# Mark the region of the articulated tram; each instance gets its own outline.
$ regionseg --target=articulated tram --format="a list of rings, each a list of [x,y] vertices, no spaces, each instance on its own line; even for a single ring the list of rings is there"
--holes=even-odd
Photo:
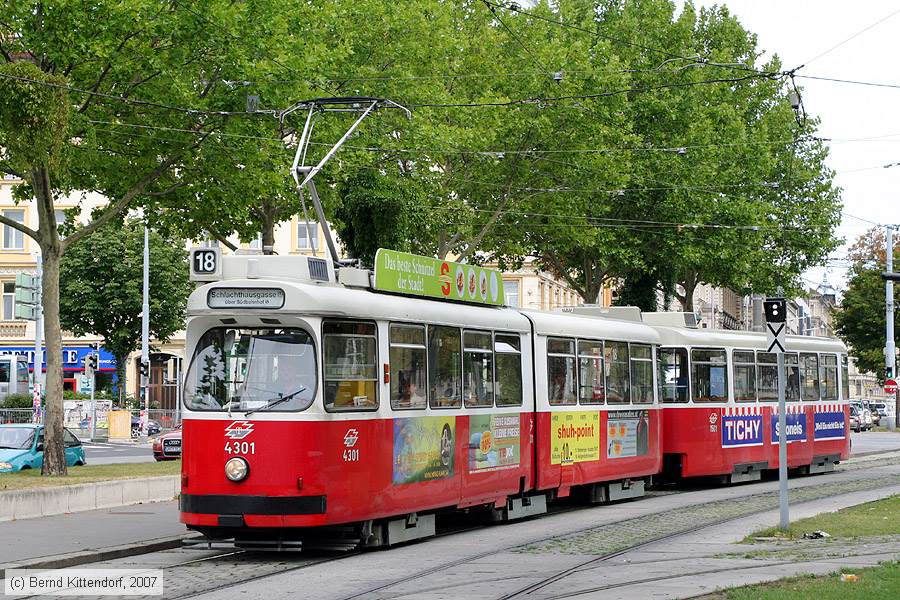
[[[477,509],[493,520],[510,520],[545,512],[548,502],[576,491],[592,502],[639,497],[650,478],[668,469],[679,476],[722,474],[736,481],[748,473],[777,467],[777,444],[772,444],[769,358],[759,334],[732,334],[653,324],[655,318],[630,308],[609,314],[585,307],[563,314],[503,308],[498,272],[396,253],[387,263],[406,271],[386,289],[367,271],[336,267],[321,258],[300,256],[226,256],[204,249],[211,256],[192,256],[192,274],[209,282],[193,291],[188,304],[187,349],[190,362],[185,381],[181,521],[211,538],[282,542],[325,527],[339,527],[366,546],[389,545],[434,534],[436,511]],[[835,340],[792,340],[800,396],[789,406],[789,464],[815,473],[848,456],[846,393],[840,394],[838,380],[846,386],[846,350]],[[746,444],[725,443],[734,435],[752,430]],[[482,303],[453,302],[449,299],[481,298]],[[433,298],[414,297],[418,294],[433,288]]]

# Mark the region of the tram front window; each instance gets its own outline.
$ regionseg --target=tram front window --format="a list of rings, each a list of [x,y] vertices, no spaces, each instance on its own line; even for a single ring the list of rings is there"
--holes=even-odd
[[[314,342],[306,331],[292,328],[276,329],[257,329],[215,328],[206,332],[199,341],[186,376],[184,395],[188,409],[204,411],[256,411],[260,410],[287,411],[305,410],[312,402],[316,389],[316,363]]]

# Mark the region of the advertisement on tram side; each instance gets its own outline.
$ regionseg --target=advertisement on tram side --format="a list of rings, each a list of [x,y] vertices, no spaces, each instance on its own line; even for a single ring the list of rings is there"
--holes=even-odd
[[[443,479],[453,475],[453,452],[455,440],[455,416],[445,416],[395,419],[393,431],[393,472],[392,481],[395,485]]]
[[[600,460],[600,414],[596,411],[590,412],[557,412],[551,413],[551,465],[565,465],[583,462]]]
[[[473,415],[469,420],[470,429],[469,458],[469,472],[504,469],[518,466],[520,461],[520,425],[518,413],[507,415]]]
[[[807,441],[807,426],[805,413],[794,413],[788,412],[785,416],[786,421],[787,443],[798,441]],[[778,433],[779,421],[779,416],[777,412],[773,412],[771,419],[771,443],[778,444],[781,439]]]
[[[649,411],[645,410],[632,411],[609,412],[607,428],[608,437],[607,444],[607,458],[611,459],[629,457],[644,456],[648,453],[649,443]]]
[[[826,411],[814,413],[814,439],[818,440],[825,439],[844,439],[846,436],[846,422],[843,410],[838,411]]]
[[[763,417],[759,407],[724,408],[721,420],[722,447],[732,447],[755,446],[763,444]]]

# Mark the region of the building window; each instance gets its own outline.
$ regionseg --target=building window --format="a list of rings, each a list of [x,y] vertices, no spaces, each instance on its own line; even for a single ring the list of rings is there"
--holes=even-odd
[[[251,240],[248,244],[248,249],[255,250],[262,250],[262,238],[261,234],[258,234],[255,239]]]
[[[503,283],[505,303],[508,306],[516,308],[520,307],[519,300],[519,280],[504,280]]]
[[[10,250],[24,250],[24,234],[18,230],[8,226],[4,226],[3,241],[3,248]],[[24,223],[25,217],[25,210],[7,210],[2,212],[4,216],[18,223]]]
[[[3,282],[2,298],[3,300],[3,319],[7,320],[11,320],[15,319],[15,282]]]
[[[314,221],[302,221],[298,221],[297,232],[297,248],[300,250],[310,250],[317,251],[319,246],[318,235],[318,222]]]

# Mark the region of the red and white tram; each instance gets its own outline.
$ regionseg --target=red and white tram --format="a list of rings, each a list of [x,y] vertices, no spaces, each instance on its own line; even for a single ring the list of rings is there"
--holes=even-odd
[[[186,345],[190,361],[184,385],[184,407],[181,521],[213,539],[280,543],[336,526],[364,545],[388,545],[434,534],[436,511],[478,507],[495,520],[512,520],[546,511],[547,502],[577,489],[593,502],[639,497],[650,478],[668,468],[681,477],[723,475],[736,482],[777,466],[777,445],[771,428],[775,409],[773,356],[764,352],[763,335],[666,326],[675,315],[579,307],[564,314],[517,310],[483,303],[490,294],[498,305],[499,272],[393,252],[391,261],[407,270],[382,288],[367,270],[334,267],[328,260],[301,256],[220,256],[212,249],[192,253],[192,277],[208,281],[189,297]],[[789,464],[815,473],[848,456],[845,347],[834,340],[790,337],[788,361]],[[396,293],[398,289],[431,290],[431,296],[483,301],[469,304]]]
[[[337,275],[329,262],[311,257],[218,256],[217,280],[195,290],[188,303],[187,348],[191,359],[185,383],[181,520],[212,537],[288,537],[299,528],[354,524],[364,544],[390,544],[434,533],[434,510],[485,506],[495,519],[513,519],[545,511],[548,498],[567,495],[573,486],[585,486],[595,502],[642,495],[644,481],[659,470],[661,431],[654,363],[659,334],[642,323],[561,314],[527,313],[503,307],[477,306],[374,292],[367,272],[343,268]]]
[[[766,336],[759,333],[702,329],[685,327],[682,315],[674,313],[643,314],[644,323],[672,325],[681,318],[681,326],[656,326],[662,341],[659,357],[663,410],[663,460],[666,473],[680,477],[719,475],[732,482],[760,479],[763,470],[778,468],[778,393],[777,356],[766,351]],[[786,424],[789,468],[796,468],[805,473],[817,473],[832,470],[837,462],[849,458],[848,401],[849,389],[846,348],[839,340],[804,336],[788,336],[785,358],[786,380]]]

